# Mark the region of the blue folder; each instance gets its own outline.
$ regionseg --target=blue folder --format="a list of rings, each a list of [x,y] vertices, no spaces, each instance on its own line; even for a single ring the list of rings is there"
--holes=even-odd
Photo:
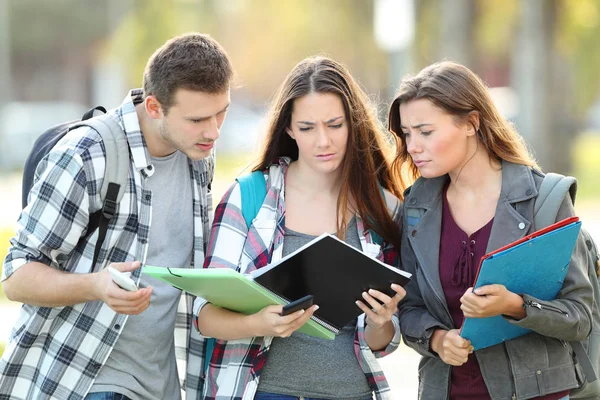
[[[503,284],[509,291],[519,294],[527,294],[541,300],[552,300],[556,298],[563,284],[581,226],[576,216],[557,223],[482,257],[474,288],[492,284]],[[530,330],[512,324],[501,316],[484,318],[465,318],[461,331],[461,336],[470,340],[475,350],[485,348],[527,334]]]

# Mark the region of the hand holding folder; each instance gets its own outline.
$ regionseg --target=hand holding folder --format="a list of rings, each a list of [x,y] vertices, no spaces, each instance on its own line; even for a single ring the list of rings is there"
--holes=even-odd
[[[143,272],[173,285],[187,292],[206,299],[215,305],[245,314],[254,314],[269,305],[278,304],[283,305],[308,295],[314,295],[314,303],[320,307],[309,321],[297,331],[326,339],[334,339],[336,333],[363,312],[355,304],[355,300],[363,300],[361,294],[373,288],[392,297],[396,294],[391,287],[392,282],[403,286],[410,280],[410,274],[385,264],[350,246],[336,237],[328,234],[323,234],[277,262],[256,270],[251,274],[245,275],[228,268],[188,269],[145,266]]]
[[[561,288],[569,266],[571,256],[582,224],[576,216],[556,223],[546,228],[536,232],[482,257],[477,275],[475,280],[474,289],[487,285],[496,284],[502,284],[510,291],[517,294],[527,294],[541,300],[552,300],[556,298]],[[511,324],[502,315],[485,318],[465,318],[461,331],[461,337],[470,340],[475,350],[484,348],[527,334],[530,330]]]

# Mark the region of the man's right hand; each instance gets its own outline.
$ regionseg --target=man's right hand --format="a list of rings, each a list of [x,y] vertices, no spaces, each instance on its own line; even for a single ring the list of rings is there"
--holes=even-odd
[[[285,316],[280,315],[283,309],[283,305],[272,305],[264,308],[259,312],[249,316],[252,320],[252,323],[255,327],[255,336],[289,337],[295,331],[304,325],[312,316],[319,306],[313,305],[305,310],[300,310]]]
[[[431,338],[431,349],[436,352],[445,363],[455,366],[461,366],[467,361],[469,354],[473,352],[473,347],[470,341],[463,338],[459,335],[459,331],[455,329],[450,330],[438,329],[433,334]]]
[[[144,311],[149,305],[152,291],[152,287],[143,288],[133,292],[125,290],[118,286],[113,280],[107,268],[96,274],[95,286],[97,297],[109,306],[114,311],[121,314],[137,315]],[[140,267],[140,261],[133,262],[113,263],[109,266],[111,266],[121,272],[131,272]]]

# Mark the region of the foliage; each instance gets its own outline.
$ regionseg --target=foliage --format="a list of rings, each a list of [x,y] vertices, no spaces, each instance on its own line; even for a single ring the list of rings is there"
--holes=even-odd
[[[9,240],[14,235],[14,231],[9,228],[4,228],[0,227],[0,263],[5,259],[9,245],[10,245]],[[6,300],[1,285],[0,286],[0,301]],[[0,275],[2,271],[2,264],[0,264]]]
[[[560,12],[561,18],[558,29],[558,44],[563,52],[568,56],[573,72],[574,83],[572,100],[579,115],[583,114],[600,94],[600,80],[597,75],[600,70],[600,53],[598,49],[598,37],[600,37],[600,0],[563,0]]]
[[[193,30],[210,33],[228,51],[238,75],[239,92],[255,101],[263,103],[268,99],[290,69],[299,61],[307,56],[325,53],[352,67],[352,72],[371,92],[387,86],[387,59],[385,53],[377,48],[373,33],[373,11],[371,2],[359,0],[331,0],[327,1],[309,0],[301,2],[270,0],[245,1],[241,0],[226,1],[208,0],[202,1],[147,0],[135,2],[135,10],[123,22],[117,31],[107,42],[106,53],[117,54],[120,59],[130,60],[128,78],[131,86],[139,86],[146,61],[153,51],[169,37]]]
[[[577,199],[600,199],[600,185],[598,185],[598,176],[600,173],[600,157],[597,156],[600,154],[600,132],[589,132],[579,136],[573,147],[573,154],[574,166],[573,175],[578,179],[578,188]]]

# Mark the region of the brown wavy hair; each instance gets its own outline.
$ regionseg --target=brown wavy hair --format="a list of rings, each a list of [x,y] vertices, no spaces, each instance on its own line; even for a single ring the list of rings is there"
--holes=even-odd
[[[286,128],[290,127],[294,100],[311,93],[331,93],[337,95],[342,101],[348,126],[348,138],[346,154],[341,166],[342,170],[342,184],[337,203],[337,236],[343,238],[347,229],[348,209],[350,198],[354,199],[359,214],[363,219],[367,228],[372,229],[399,249],[400,241],[399,229],[392,219],[380,190],[379,185],[400,198],[402,194],[390,167],[394,152],[393,141],[378,121],[366,95],[344,66],[330,58],[320,56],[304,59],[293,68],[277,91],[271,103],[265,139],[260,157],[253,167],[253,171],[264,170],[277,161],[279,157],[286,156],[294,160],[298,160],[298,148],[296,142],[286,133]]]
[[[233,76],[233,67],[226,52],[220,44],[213,39],[210,35],[198,33],[189,33],[172,38],[155,51],[148,61],[143,76],[143,86],[144,98],[150,95],[156,96],[166,115],[173,104],[175,93],[179,88],[213,94],[220,94],[228,90]]]
[[[499,112],[495,106],[486,86],[478,76],[465,66],[451,61],[443,61],[429,66],[420,71],[416,76],[408,76],[401,81],[398,93],[391,105],[389,111],[388,128],[397,140],[397,156],[392,165],[394,171],[406,170],[408,177],[400,175],[400,184],[404,185],[417,179],[420,175],[407,150],[406,142],[401,129],[401,121],[399,108],[401,104],[420,99],[430,100],[435,106],[458,118],[466,118],[475,111],[479,116],[479,128],[477,132],[477,139],[484,147],[490,156],[498,159],[529,166],[537,166],[534,159],[523,139],[514,128]]]

